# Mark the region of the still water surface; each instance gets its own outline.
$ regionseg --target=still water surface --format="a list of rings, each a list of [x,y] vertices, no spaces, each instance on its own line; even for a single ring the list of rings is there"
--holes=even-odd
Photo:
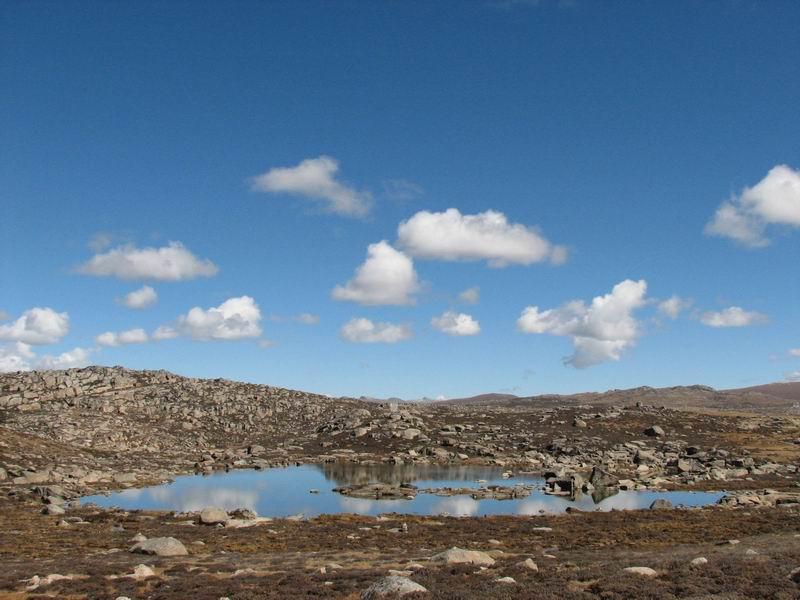
[[[503,514],[527,515],[564,512],[569,506],[584,510],[599,510],[647,508],[655,499],[666,498],[675,505],[701,506],[715,503],[723,494],[719,492],[682,492],[624,491],[595,502],[591,496],[585,494],[573,499],[543,494],[544,479],[537,476],[520,474],[508,479],[502,478],[503,469],[491,467],[419,465],[376,465],[324,464],[269,469],[261,471],[239,470],[209,475],[179,476],[173,482],[147,488],[126,490],[107,495],[90,496],[82,499],[83,504],[91,502],[106,507],[114,506],[126,509],[144,509],[194,511],[210,506],[217,506],[225,509],[248,508],[262,516],[281,517],[301,514],[309,518],[320,514],[351,513],[374,515],[392,512],[423,515],[477,516]],[[532,484],[536,487],[528,498],[510,500],[474,499],[465,495],[444,497],[430,494],[418,494],[414,500],[375,500],[345,497],[331,490],[336,487],[373,482],[397,484],[407,482],[420,488],[451,487],[478,487],[492,485]]]

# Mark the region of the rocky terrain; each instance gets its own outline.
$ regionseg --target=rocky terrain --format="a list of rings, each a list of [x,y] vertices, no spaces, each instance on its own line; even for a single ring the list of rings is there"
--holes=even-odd
[[[351,598],[415,589],[409,580],[428,589],[420,597],[540,597],[611,598],[736,597],[744,574],[754,578],[748,597],[795,598],[800,592],[793,570],[800,562],[800,417],[793,414],[791,389],[779,387],[782,398],[760,390],[719,392],[701,386],[656,390],[651,388],[534,400],[487,395],[470,401],[414,404],[328,397],[262,385],[181,377],[165,372],[93,367],[70,370],[0,375],[0,557],[5,567],[0,583],[0,597],[151,598],[290,597],[287,584],[299,595]],[[549,494],[610,493],[620,489],[701,489],[729,491],[719,507],[684,511],[676,522],[668,505],[634,513],[576,513],[562,517],[431,518],[330,516],[304,521],[262,518],[247,511],[178,515],[79,507],[76,498],[99,491],[144,486],[184,473],[276,466],[311,462],[367,473],[343,493],[359,497],[399,497],[418,493],[475,494],[475,489],[413,489],[404,485],[403,469],[422,464],[483,464],[545,475]],[[434,557],[454,545],[483,552],[494,562],[456,562]],[[397,465],[398,480],[376,486],[365,467],[386,463]],[[512,484],[476,492],[480,498],[516,498],[531,491]],[[733,393],[739,399],[729,407],[722,401]],[[708,562],[692,562],[701,551]]]

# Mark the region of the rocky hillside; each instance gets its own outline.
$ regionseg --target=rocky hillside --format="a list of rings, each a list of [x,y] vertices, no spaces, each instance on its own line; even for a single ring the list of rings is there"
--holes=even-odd
[[[645,386],[628,389],[616,389],[603,392],[591,392],[568,395],[553,394],[525,397],[509,396],[501,394],[486,394],[469,398],[456,399],[445,401],[448,405],[475,405],[502,404],[508,406],[517,406],[531,403],[541,406],[562,406],[587,404],[628,406],[638,404],[652,404],[677,409],[713,409],[735,411],[747,411],[800,414],[800,383],[779,383],[740,389],[717,390],[708,386],[699,385],[656,388]]]
[[[263,385],[248,384],[220,379],[197,379],[178,376],[165,371],[136,371],[118,367],[89,367],[62,371],[29,372],[0,375],[0,424],[18,431],[36,434],[56,441],[91,449],[118,452],[168,453],[194,451],[210,447],[226,447],[253,442],[255,438],[268,437],[273,443],[288,444],[300,441],[335,414],[357,408],[362,403],[346,399],[332,399],[319,395]]]

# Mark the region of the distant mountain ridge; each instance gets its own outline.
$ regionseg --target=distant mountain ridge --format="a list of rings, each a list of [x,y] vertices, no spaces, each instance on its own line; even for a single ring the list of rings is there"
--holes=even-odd
[[[588,392],[564,395],[550,394],[522,397],[509,394],[489,393],[465,398],[449,399],[440,402],[449,405],[471,405],[500,404],[508,406],[524,405],[532,402],[543,406],[554,405],[584,404],[599,405],[628,405],[638,403],[662,405],[672,408],[692,408],[789,412],[800,414],[800,381],[768,384],[736,389],[719,390],[703,385],[678,386],[659,388],[644,386],[627,389],[614,389],[603,392]]]

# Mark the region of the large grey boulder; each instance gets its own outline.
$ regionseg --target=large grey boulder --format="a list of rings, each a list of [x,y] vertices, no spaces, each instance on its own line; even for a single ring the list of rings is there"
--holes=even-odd
[[[494,559],[486,553],[480,551],[468,550],[454,547],[437,554],[431,557],[430,561],[435,563],[451,565],[454,564],[469,564],[479,566],[491,566],[495,564]]]
[[[672,509],[673,505],[671,501],[663,498],[655,499],[651,504],[649,508],[652,510],[659,510]]]
[[[172,537],[161,537],[159,538],[153,538],[137,543],[130,548],[130,552],[166,557],[173,556],[181,556],[188,555],[188,552],[183,544],[178,540]]]
[[[199,521],[201,524],[208,525],[225,524],[229,519],[229,515],[224,509],[216,507],[206,507],[200,512]]]
[[[406,577],[398,576],[387,576],[375,582],[366,590],[361,595],[362,600],[375,600],[387,597],[403,596],[409,594],[419,592],[428,592],[426,588]]]

